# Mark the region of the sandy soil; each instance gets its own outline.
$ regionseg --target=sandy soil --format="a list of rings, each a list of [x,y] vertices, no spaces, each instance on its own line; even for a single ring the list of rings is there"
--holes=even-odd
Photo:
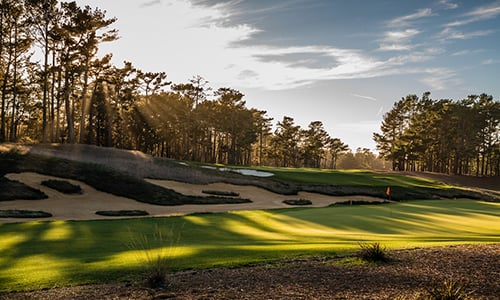
[[[198,212],[223,212],[239,210],[248,210],[282,208],[292,207],[281,202],[287,199],[306,199],[313,202],[312,207],[323,207],[333,203],[350,200],[380,201],[384,199],[364,196],[347,196],[337,197],[305,192],[301,192],[296,196],[286,196],[273,193],[261,188],[250,186],[243,186],[221,183],[216,183],[204,185],[189,184],[173,181],[148,179],[149,182],[171,189],[183,194],[189,195],[208,196],[202,190],[229,191],[239,193],[241,198],[251,199],[252,203],[239,204],[162,206],[148,204],[98,191],[82,182],[27,172],[18,174],[7,174],[8,179],[20,181],[29,186],[41,190],[50,198],[42,200],[20,200],[0,202],[0,209],[6,209],[39,210],[49,212],[54,216],[50,218],[45,218],[41,220],[89,220],[94,219],[117,218],[96,215],[95,212],[101,210],[145,210],[152,216],[162,216],[181,215]],[[67,195],[41,185],[41,182],[48,179],[55,179],[66,180],[81,187],[84,192],[80,195]],[[31,221],[38,219],[6,218],[0,218],[0,223]]]

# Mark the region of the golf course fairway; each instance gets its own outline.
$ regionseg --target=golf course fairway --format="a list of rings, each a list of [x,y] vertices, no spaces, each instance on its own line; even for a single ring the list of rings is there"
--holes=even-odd
[[[301,208],[247,211],[211,214],[198,214],[174,217],[115,220],[35,222],[7,224],[0,224],[0,292],[19,290],[32,290],[62,286],[130,280],[135,280],[142,274],[147,258],[165,255],[169,257],[172,271],[179,270],[240,265],[300,256],[341,255],[356,252],[360,242],[378,242],[390,249],[472,243],[500,243],[500,203],[463,200],[416,200],[382,205],[335,206],[324,208]]]

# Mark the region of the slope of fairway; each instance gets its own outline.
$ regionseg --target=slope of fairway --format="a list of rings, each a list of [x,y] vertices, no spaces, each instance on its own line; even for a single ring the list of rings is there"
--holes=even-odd
[[[358,248],[358,243],[364,241],[378,241],[391,248],[416,247],[465,243],[500,243],[500,204],[462,200],[450,201],[415,201],[385,205],[289,209],[266,211],[248,211],[220,214],[205,214],[180,217],[93,221],[58,222],[38,222],[0,225],[0,291],[35,289],[58,286],[122,280],[135,280],[140,275],[147,251],[130,248],[130,242],[147,234],[149,254],[165,253],[171,257],[172,270],[230,265],[239,265],[289,257],[351,253]],[[173,230],[174,234],[169,241],[157,242],[152,234],[159,225],[165,232]]]
[[[359,185],[380,186],[395,185],[403,187],[419,187],[442,188],[451,188],[449,186],[439,182],[418,177],[408,176],[397,174],[379,172],[364,170],[343,170],[321,169],[297,168],[258,167],[256,169],[273,173],[275,177],[282,180],[302,183],[323,184],[346,185]]]

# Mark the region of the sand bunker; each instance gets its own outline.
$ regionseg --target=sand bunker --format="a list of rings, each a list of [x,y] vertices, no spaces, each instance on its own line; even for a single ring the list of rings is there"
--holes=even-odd
[[[265,177],[269,177],[274,176],[274,174],[269,172],[260,171],[251,169],[245,169],[231,168],[219,167],[205,166],[201,166],[201,168],[211,169],[226,172],[232,172],[237,173],[248,176]]]
[[[324,207],[336,202],[351,200],[382,201],[382,199],[364,196],[350,196],[334,197],[314,193],[302,192],[294,196],[287,196],[273,193],[261,188],[250,186],[243,186],[221,183],[216,183],[204,185],[189,184],[173,181],[148,179],[147,181],[176,191],[185,195],[206,196],[202,190],[212,190],[238,193],[241,198],[252,199],[252,203],[236,204],[202,205],[162,206],[148,204],[98,191],[82,182],[34,173],[27,172],[18,174],[9,174],[5,176],[12,180],[17,180],[27,185],[42,191],[47,195],[49,199],[39,200],[18,200],[1,202],[1,209],[15,209],[43,211],[50,212],[53,216],[42,220],[76,220],[109,219],[110,217],[96,215],[95,212],[99,210],[145,210],[152,216],[165,216],[182,215],[199,212],[224,212],[240,210],[249,210],[283,208],[292,207],[281,202],[287,199],[307,199],[314,203],[308,207]],[[42,185],[41,181],[52,179],[66,180],[81,187],[84,192],[80,195],[69,195],[58,192]],[[7,218],[0,218],[0,223],[32,221],[37,219]]]

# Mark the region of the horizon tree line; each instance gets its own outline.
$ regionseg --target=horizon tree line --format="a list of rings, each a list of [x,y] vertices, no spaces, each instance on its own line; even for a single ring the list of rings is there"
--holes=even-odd
[[[57,143],[78,143],[138,150],[158,156],[184,160],[241,165],[266,165],[288,167],[337,168],[386,168],[384,159],[391,159],[393,169],[406,170],[413,169],[486,175],[498,175],[498,116],[493,109],[499,103],[482,95],[470,100],[473,104],[455,105],[453,101],[409,100],[392,109],[384,119],[381,134],[374,136],[382,157],[378,157],[368,149],[356,149],[355,153],[339,139],[330,136],[320,121],[312,121],[305,130],[296,124],[292,117],[287,116],[273,124],[266,111],[247,107],[243,93],[229,87],[211,88],[203,77],[195,76],[186,83],[172,83],[165,72],[153,72],[139,69],[126,60],[120,67],[112,64],[112,53],[98,57],[99,45],[118,40],[118,30],[111,28],[117,18],[108,18],[105,11],[88,6],[80,7],[74,2],[63,2],[56,0],[0,0],[0,142]],[[455,118],[461,114],[471,118],[468,106],[478,117],[474,120],[483,125],[474,126],[474,140],[467,139],[466,150],[451,147],[459,144],[459,137],[449,134],[447,139],[435,132],[436,128],[444,132],[456,127],[456,134],[465,132],[468,123],[445,121],[449,115]],[[447,142],[438,147],[435,140]]]
[[[408,171],[424,171],[463,175],[490,176],[500,176],[500,103],[487,94],[471,95],[464,99],[457,101],[446,99],[435,100],[430,98],[430,93],[426,91],[420,99],[415,95],[409,95],[395,102],[391,110],[385,114],[380,129],[381,133],[374,133],[373,137],[382,156],[391,161],[393,170]]]
[[[222,87],[212,91],[205,79],[197,75],[187,83],[174,84],[167,80],[166,72],[151,72],[138,69],[130,62],[125,61],[121,67],[112,64],[112,54],[97,57],[100,44],[118,39],[118,30],[111,28],[117,18],[108,18],[105,11],[87,6],[81,7],[75,2],[61,2],[57,0],[1,0],[0,5],[0,88],[1,98],[0,121],[0,142],[80,143],[139,150],[158,156],[206,162],[234,164],[272,164],[282,166],[335,167],[340,153],[348,151],[348,147],[337,138],[331,138],[325,130],[321,121],[312,122],[306,130],[294,124],[292,117],[285,117],[282,122],[278,122],[274,134],[272,120],[264,111],[247,107],[241,92],[228,87]]]

